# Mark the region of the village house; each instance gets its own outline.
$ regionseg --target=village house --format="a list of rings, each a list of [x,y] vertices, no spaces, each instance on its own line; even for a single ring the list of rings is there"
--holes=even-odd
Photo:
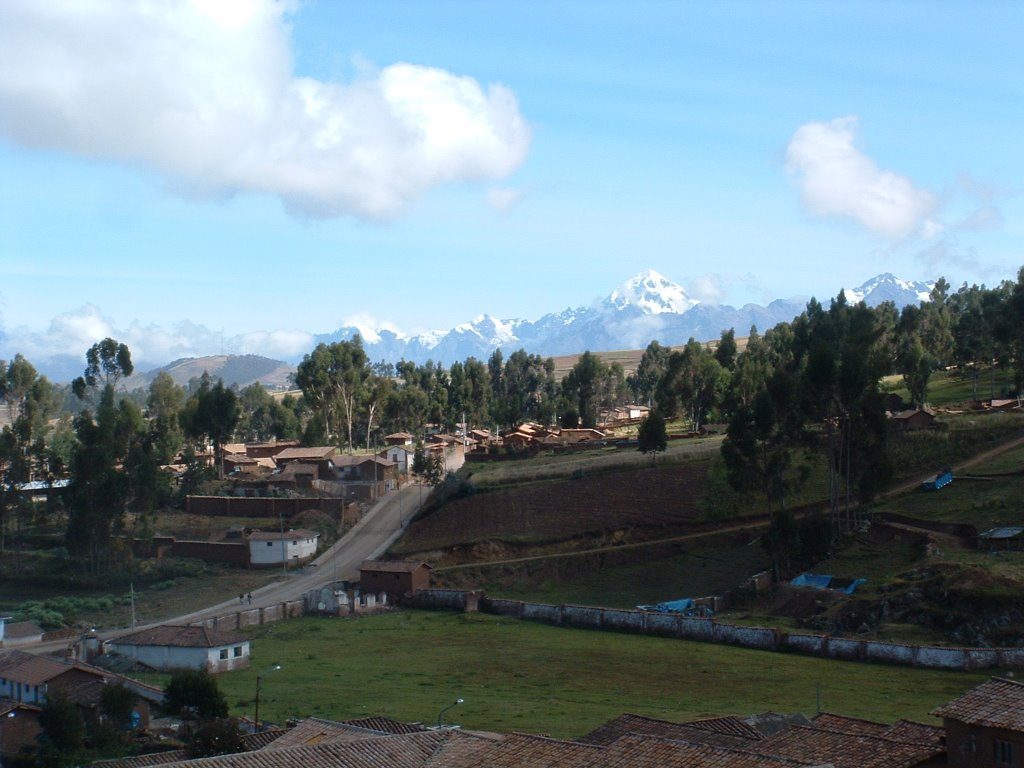
[[[39,720],[39,715],[42,710],[39,706],[23,704],[13,701],[0,701],[0,764],[6,765],[10,764],[10,758],[36,745],[39,736],[42,730]]]
[[[265,479],[269,484],[278,488],[288,488],[294,490],[300,489],[309,490],[313,488],[315,482],[323,477],[318,464],[299,461],[292,461],[272,473]]]
[[[316,446],[314,447],[294,447],[286,448],[273,456],[278,467],[284,467],[293,462],[299,462],[305,464],[317,466],[319,477],[330,477],[333,469],[332,460],[338,450],[333,446]]]
[[[409,447],[398,445],[392,445],[379,453],[380,457],[395,465],[399,476],[410,474],[415,455],[415,451]]]
[[[961,768],[1001,768],[1024,765],[1024,683],[1004,678],[992,678],[945,705],[933,710],[931,714],[942,718],[946,736],[948,765]]]
[[[892,414],[892,419],[897,428],[904,431],[912,431],[932,428],[936,425],[935,416],[927,411],[918,409],[911,409],[897,412]]]
[[[250,641],[242,636],[213,629],[203,626],[184,626],[162,625],[107,641],[104,646],[106,652],[129,658],[140,664],[158,671],[170,671],[181,668],[202,669],[215,673],[249,667],[250,657]]]
[[[0,647],[12,647],[32,644],[41,641],[44,633],[42,628],[36,622],[30,621],[10,622],[4,617],[0,617]]]
[[[248,536],[249,550],[249,566],[255,567],[281,566],[283,562],[294,566],[303,563],[313,557],[316,553],[319,536],[319,532],[303,529],[294,529],[283,531],[254,531]]]
[[[134,716],[141,727],[148,727],[151,705],[161,700],[163,694],[161,690],[81,662],[65,661],[12,649],[0,651],[0,700],[0,707],[8,709],[8,714],[3,716],[12,720],[22,716],[30,719],[22,727],[7,723],[20,736],[30,735],[34,730],[31,720],[37,718],[38,709],[46,704],[48,693],[60,691],[88,718],[97,718],[103,687],[110,684],[123,684],[137,694],[133,706]],[[1,751],[12,750],[16,743],[4,740]]]
[[[297,440],[283,440],[275,441],[244,444],[244,453],[251,458],[262,459],[273,458],[286,449],[291,448],[298,448],[301,443]]]
[[[410,561],[364,561],[360,567],[360,590],[365,593],[377,593],[384,592],[392,597],[413,596],[417,590],[430,588],[430,574],[431,566],[424,562]]]
[[[414,440],[413,435],[406,432],[399,432],[385,435],[383,439],[386,446],[397,446],[412,447]]]

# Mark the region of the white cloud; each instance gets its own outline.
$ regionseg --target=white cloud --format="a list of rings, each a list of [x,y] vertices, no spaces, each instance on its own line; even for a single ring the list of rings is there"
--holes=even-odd
[[[991,205],[987,205],[976,209],[962,219],[957,225],[957,229],[976,231],[998,230],[1003,226],[1004,220],[1003,215],[1000,209]]]
[[[721,303],[725,292],[722,276],[710,273],[695,278],[690,284],[688,292],[692,297],[703,303],[713,305]]]
[[[0,359],[7,359],[19,352],[41,369],[46,369],[49,361],[68,357],[80,360],[84,370],[86,349],[107,336],[127,344],[137,365],[161,365],[179,358],[223,354],[257,354],[276,359],[294,360],[312,349],[314,336],[304,331],[290,330],[255,331],[231,337],[189,321],[181,321],[169,330],[154,324],[142,325],[136,321],[125,327],[117,327],[95,304],[87,304],[75,310],[63,313],[52,319],[48,327],[40,332],[24,327],[11,329],[6,335],[0,334]]]
[[[524,190],[515,188],[503,187],[501,188],[493,188],[487,191],[487,203],[494,209],[500,212],[506,212],[514,208],[524,196]]]
[[[788,144],[786,155],[787,169],[798,179],[803,202],[816,215],[852,218],[873,232],[895,239],[902,239],[915,233],[935,208],[936,200],[929,191],[916,189],[908,178],[879,168],[874,160],[861,152],[856,145],[857,119],[851,116],[824,122],[812,122],[799,127]]]
[[[291,211],[318,216],[350,215],[373,219],[394,217],[412,200],[433,186],[452,181],[483,181],[503,178],[523,163],[531,134],[511,90],[497,83],[484,87],[472,78],[429,67],[399,62],[378,70],[366,67],[353,82],[341,84],[294,76],[287,15],[290,5],[272,0],[170,0],[158,3],[121,0],[6,0],[0,4],[0,132],[18,143],[136,164],[154,170],[190,192],[211,195],[253,192],[277,195]]]

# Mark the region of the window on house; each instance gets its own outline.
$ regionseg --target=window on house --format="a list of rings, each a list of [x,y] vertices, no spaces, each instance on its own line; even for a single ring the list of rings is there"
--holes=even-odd
[[[268,547],[272,547],[273,546],[273,542],[271,541],[267,541],[266,543]]]
[[[241,646],[237,646],[233,648],[233,654],[235,658],[241,657],[242,655],[242,648]]]
[[[994,739],[993,743],[994,753],[994,760],[997,765],[1015,765],[1014,760],[1014,744],[1000,739]]]
[[[219,651],[219,656],[221,660],[226,660],[228,657],[228,649],[224,648]]]

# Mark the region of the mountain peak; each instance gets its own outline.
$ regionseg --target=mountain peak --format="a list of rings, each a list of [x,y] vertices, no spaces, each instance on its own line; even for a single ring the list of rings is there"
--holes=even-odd
[[[921,302],[927,302],[931,300],[930,294],[935,285],[934,281],[925,282],[904,280],[886,272],[870,279],[857,288],[851,289],[844,289],[844,294],[849,304],[855,304],[862,301],[869,306],[876,306],[885,301],[892,301],[899,307],[909,304],[917,304]]]
[[[641,272],[615,289],[606,299],[606,303],[617,309],[623,309],[628,306],[634,306],[646,314],[683,314],[699,302],[688,297],[681,286],[669,280],[653,269],[649,269]]]

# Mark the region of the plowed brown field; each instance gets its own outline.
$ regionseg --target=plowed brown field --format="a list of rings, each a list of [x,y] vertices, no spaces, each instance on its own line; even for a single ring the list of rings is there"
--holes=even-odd
[[[414,522],[396,549],[407,553],[449,549],[485,541],[535,545],[575,538],[592,538],[614,532],[628,530],[633,541],[660,536],[665,536],[696,521],[700,514],[699,503],[703,495],[709,462],[691,461],[682,463],[622,471],[480,493],[448,502],[435,512]]]

